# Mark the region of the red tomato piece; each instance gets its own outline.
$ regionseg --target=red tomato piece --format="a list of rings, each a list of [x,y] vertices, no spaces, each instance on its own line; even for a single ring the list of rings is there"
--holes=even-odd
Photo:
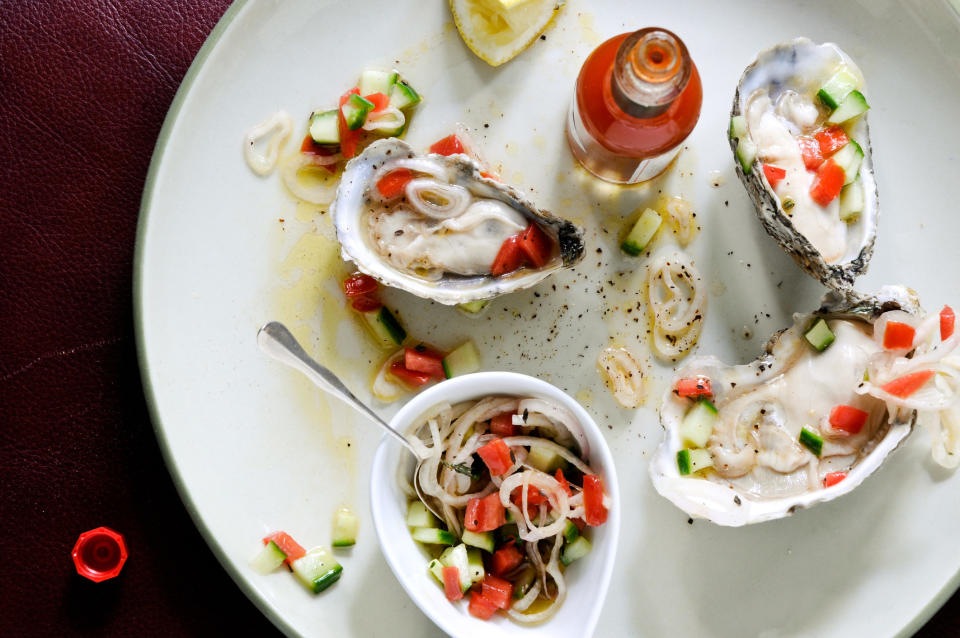
[[[495,416],[491,419],[490,428],[490,432],[502,437],[515,436],[519,427],[512,424],[513,413],[504,413]]]
[[[470,614],[483,620],[489,620],[497,610],[497,606],[493,604],[488,600],[479,592],[473,591],[471,594],[468,610]]]
[[[607,510],[603,504],[603,489],[602,482],[599,476],[595,475],[586,475],[583,480],[583,487],[585,514],[586,523],[591,526],[598,526],[604,524],[607,518]]]
[[[845,179],[845,174],[844,169],[831,159],[828,159],[819,167],[816,173],[812,184],[810,188],[810,195],[816,202],[822,206],[826,206],[838,196],[843,186]]]
[[[305,136],[299,152],[311,155],[324,156],[334,155],[338,150],[336,146],[326,146],[317,144],[309,134]],[[331,173],[336,173],[337,165],[335,162],[330,164],[321,165],[321,168]]]
[[[831,411],[829,417],[829,422],[834,429],[842,431],[848,434],[856,434],[860,432],[868,419],[869,415],[867,412],[848,405],[837,405]]]
[[[900,322],[888,321],[884,331],[883,344],[885,349],[895,350],[904,349],[908,349],[912,347],[915,334],[915,330],[911,325]]]
[[[377,310],[384,305],[372,295],[362,295],[353,298],[351,302],[351,307],[358,312],[368,312]]]
[[[498,438],[477,449],[477,453],[488,467],[491,475],[496,476],[504,474],[512,467],[513,461],[512,452],[502,439]]]
[[[555,475],[556,479],[565,491],[568,497],[571,497],[573,494],[568,481],[566,480],[561,468],[557,468]]]
[[[820,146],[820,150],[823,156],[827,156],[832,154],[844,146],[849,142],[849,138],[843,128],[838,125],[833,125],[817,132],[814,136]]]
[[[537,488],[531,485],[528,485],[527,492],[527,499],[528,509],[538,508],[540,504],[548,502],[547,497]],[[514,489],[511,495],[511,501],[518,507],[522,507],[522,492],[520,487]]]
[[[908,397],[914,393],[928,381],[934,374],[934,370],[922,370],[898,378],[882,386],[881,389],[895,396],[902,398]]]
[[[374,278],[362,273],[356,273],[344,279],[344,290],[347,297],[352,297],[371,294],[378,290],[379,284]]]
[[[431,350],[423,346],[416,346],[418,347],[405,349],[404,367],[408,370],[425,373],[434,378],[442,379],[446,377],[442,363],[443,355],[437,352]]]
[[[553,244],[549,236],[535,223],[531,223],[523,232],[520,236],[519,244],[523,252],[529,260],[536,268],[540,268],[547,264],[553,251]]]
[[[830,487],[840,482],[846,478],[848,472],[842,471],[837,472],[832,472],[826,474],[823,482],[825,487]]]
[[[511,571],[521,564],[523,560],[523,555],[513,542],[502,546],[494,552],[492,559],[492,572],[499,577]]]
[[[786,176],[786,171],[782,168],[767,164],[763,164],[763,171],[772,189],[775,188],[776,184]]]
[[[363,97],[374,104],[374,108],[369,112],[374,113],[382,111],[389,105],[389,97],[381,92],[377,92]]]
[[[515,271],[525,264],[527,258],[526,254],[520,245],[520,234],[511,237],[504,241],[491,267],[491,274],[495,276],[500,276]]]
[[[338,117],[341,151],[345,159],[351,159],[356,153],[357,144],[362,133],[362,129],[350,130],[346,123],[343,113],[342,108],[351,94],[359,94],[359,89],[355,87],[341,96],[339,103]]]
[[[472,498],[468,502],[465,514],[465,528],[471,531],[476,532],[492,531],[505,524],[505,510],[499,499],[499,493],[495,492],[483,498]]]
[[[705,376],[699,375],[695,377],[678,379],[676,387],[677,394],[681,397],[697,398],[703,396],[707,397],[712,396],[712,390],[710,380]]]
[[[570,520],[576,525],[578,531],[582,533],[587,525],[586,521],[581,518],[571,518]]]
[[[420,387],[428,382],[433,378],[428,374],[407,369],[404,361],[398,360],[390,364],[389,373],[394,377],[412,388]]]
[[[429,152],[447,156],[460,153],[465,153],[464,147],[458,137],[454,133],[436,142],[429,147]]]
[[[292,561],[300,558],[306,554],[306,551],[291,537],[286,532],[278,531],[267,536],[262,539],[265,546],[269,541],[273,541],[286,555],[284,562],[288,564]]]
[[[452,602],[463,598],[463,593],[460,586],[459,569],[454,566],[444,566],[441,571],[444,583],[445,596]]]
[[[809,137],[802,136],[797,138],[798,142],[806,169],[811,170],[815,170],[825,161],[820,149],[820,145],[817,140]]]
[[[409,169],[401,168],[389,172],[377,182],[376,188],[384,198],[391,199],[400,196],[404,191],[407,184],[414,179],[414,175]]]
[[[481,591],[481,595],[498,608],[505,610],[509,608],[511,602],[513,591],[513,584],[509,581],[493,575],[486,575],[482,582]]]
[[[953,310],[950,306],[945,306],[940,312],[940,335],[942,341],[948,339],[953,335],[955,326],[955,314]]]
[[[500,178],[496,175],[490,172],[482,171],[481,176],[485,178],[500,182]]]

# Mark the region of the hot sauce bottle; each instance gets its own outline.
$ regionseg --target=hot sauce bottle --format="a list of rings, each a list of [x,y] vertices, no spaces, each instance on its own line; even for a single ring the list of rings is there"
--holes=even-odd
[[[698,72],[683,42],[671,32],[661,28],[646,28],[632,33],[622,34],[609,39],[592,52],[581,68],[567,122],[567,139],[574,156],[591,173],[610,182],[630,184],[646,181],[660,174],[676,156],[682,143],[692,131],[698,119],[702,101],[702,89]]]

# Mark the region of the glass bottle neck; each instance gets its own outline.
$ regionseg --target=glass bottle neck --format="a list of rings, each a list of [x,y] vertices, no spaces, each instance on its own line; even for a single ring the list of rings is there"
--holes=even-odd
[[[611,93],[618,107],[631,116],[643,119],[652,118],[666,111],[687,86],[691,73],[691,64],[688,52],[682,41],[671,32],[660,28],[646,28],[629,35],[620,46],[615,59],[611,81]]]

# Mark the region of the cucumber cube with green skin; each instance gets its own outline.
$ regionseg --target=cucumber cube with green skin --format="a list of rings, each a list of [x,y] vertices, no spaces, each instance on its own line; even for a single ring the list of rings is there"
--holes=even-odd
[[[302,557],[292,562],[291,566],[298,579],[309,589],[316,594],[326,589],[340,578],[342,567],[326,548],[318,547],[310,550]]]
[[[389,106],[397,108],[402,110],[415,105],[421,101],[420,95],[407,83],[400,78],[391,88],[389,96]]]
[[[583,536],[579,536],[574,541],[563,548],[560,558],[562,563],[568,567],[573,562],[587,555],[590,551],[592,547],[590,542]]]
[[[309,126],[309,133],[313,141],[318,144],[325,145],[337,145],[340,143],[339,126],[339,114],[338,110],[329,110],[331,111],[315,112],[311,115]]]
[[[558,468],[563,469],[567,464],[564,458],[552,450],[542,446],[532,445],[526,460],[527,464],[541,471],[552,475]]]
[[[654,210],[646,208],[634,225],[621,245],[621,249],[626,253],[632,256],[638,256],[643,252],[659,228],[662,222],[661,216]]]
[[[755,143],[747,137],[744,137],[739,139],[736,151],[736,156],[744,174],[750,174],[752,170],[752,166],[757,156],[758,149]]]
[[[408,508],[406,519],[406,523],[408,527],[421,528],[429,528],[438,526],[438,521],[422,502],[418,501],[411,501]]]
[[[469,564],[469,558],[466,544],[461,544],[448,548],[440,555],[439,560],[445,567],[457,567],[462,591],[467,591],[472,585],[472,579]]]
[[[406,337],[406,331],[386,306],[383,306],[379,309],[361,313],[372,334],[379,343],[385,348],[389,348],[401,345]]]
[[[481,550],[476,548],[468,548],[467,552],[468,560],[468,567],[472,585],[482,581],[485,576],[485,570]]]
[[[844,186],[841,191],[839,198],[839,215],[841,220],[850,223],[854,222],[858,219],[864,208],[865,202],[865,198],[863,185],[859,177],[851,183]]]
[[[681,475],[690,475],[713,466],[712,457],[707,449],[683,449],[678,452],[677,457],[678,470]]]
[[[341,111],[348,129],[352,130],[356,130],[362,127],[366,120],[367,114],[375,107],[374,103],[353,92],[341,107]]]
[[[462,303],[457,305],[457,308],[471,314],[479,313],[482,310],[489,304],[489,300],[483,299],[485,300],[478,300]]]
[[[844,68],[833,75],[821,88],[817,94],[821,101],[830,108],[836,109],[847,96],[858,86],[858,78]]]
[[[818,318],[804,334],[805,338],[818,352],[822,352],[833,343],[835,336],[823,318]]]
[[[739,115],[731,118],[729,130],[729,135],[731,139],[736,139],[745,138],[747,130],[746,125],[746,119],[744,115]]]
[[[479,353],[472,341],[466,341],[448,354],[442,361],[442,365],[446,378],[450,378],[474,372],[480,369]]]
[[[281,566],[286,558],[286,555],[272,539],[263,548],[250,562],[251,566],[259,572],[264,574],[272,572]]]
[[[531,566],[527,565],[514,580],[514,587],[513,598],[516,600],[522,599],[536,580],[537,576],[536,570]]]
[[[432,559],[428,565],[428,570],[436,579],[441,585],[444,585],[442,570],[444,566],[438,559]]]
[[[580,535],[579,529],[577,527],[572,521],[568,519],[565,527],[563,533],[564,538],[567,543],[571,543],[575,541]]]
[[[414,540],[423,544],[438,545],[454,545],[456,542],[456,537],[449,531],[438,528],[413,528],[411,534]]]
[[[333,547],[347,547],[355,544],[359,525],[357,516],[352,512],[345,508],[341,508],[335,513],[332,543]]]
[[[717,408],[708,399],[700,399],[687,413],[681,423],[679,431],[681,437],[685,443],[696,448],[701,448],[706,445],[712,433],[714,425],[718,418]]]
[[[824,439],[816,433],[803,426],[799,436],[799,442],[810,450],[815,456],[820,457],[821,456]]]
[[[474,547],[482,549],[492,554],[495,547],[495,540],[492,532],[473,532],[469,530],[464,530],[461,539],[464,544]]]
[[[844,170],[845,176],[844,184],[851,184],[857,177],[864,157],[864,153],[861,147],[856,141],[852,139],[833,155],[832,159]]]
[[[358,86],[361,95],[366,96],[376,93],[381,93],[389,98],[390,92],[393,86],[399,78],[399,74],[395,71],[387,71],[368,69],[362,72]]]
[[[862,114],[868,110],[869,106],[863,94],[856,90],[852,90],[835,109],[827,119],[827,124],[839,124],[847,121]]]

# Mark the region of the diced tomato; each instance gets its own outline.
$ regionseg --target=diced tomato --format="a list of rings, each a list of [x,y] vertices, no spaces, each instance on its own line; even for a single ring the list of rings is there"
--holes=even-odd
[[[898,378],[882,386],[881,389],[888,393],[901,398],[905,398],[913,394],[929,380],[934,374],[934,370],[922,370]]]
[[[527,257],[520,245],[520,234],[507,238],[502,245],[491,267],[491,275],[498,276],[512,272],[518,269],[525,264]]]
[[[478,454],[487,466],[491,475],[498,476],[507,472],[513,466],[513,460],[510,448],[506,445],[502,439],[498,438],[477,449],[476,453]]]
[[[830,413],[829,418],[830,425],[835,429],[851,434],[855,434],[859,433],[865,424],[869,416],[868,412],[856,408],[848,405],[838,405],[833,408]]]
[[[844,169],[831,159],[828,159],[819,167],[816,173],[812,184],[810,188],[810,195],[816,202],[822,206],[826,206],[838,196],[844,184],[845,178],[845,174]]]
[[[814,136],[818,143],[823,156],[829,156],[844,146],[849,142],[849,138],[843,128],[838,125],[833,125],[817,132]]]
[[[281,531],[277,531],[263,538],[263,543],[266,544],[270,541],[274,542],[286,556],[284,563],[289,563],[300,558],[306,554],[306,551],[291,537],[285,532]]]
[[[414,371],[407,369],[404,361],[399,360],[392,362],[389,368],[389,373],[397,379],[409,386],[413,388],[421,386],[427,383],[432,379],[431,375],[422,372]]]
[[[490,172],[483,171],[480,173],[482,177],[490,179],[496,181],[501,181],[499,177],[496,175]]]
[[[429,147],[429,152],[447,156],[460,153],[465,153],[465,149],[459,139],[454,133],[436,142]]]
[[[341,96],[339,103],[340,108],[338,112],[338,117],[341,152],[346,159],[350,159],[355,155],[358,142],[362,132],[362,128],[351,131],[346,124],[342,109],[351,94],[359,94],[359,89],[355,87]]]
[[[948,339],[953,335],[955,326],[955,314],[953,310],[950,306],[945,306],[940,312],[940,335],[942,341]]]
[[[515,436],[519,427],[512,424],[513,413],[504,413],[495,416],[491,419],[490,428],[490,432],[502,437]]]
[[[494,492],[483,498],[473,498],[468,501],[465,516],[465,528],[471,531],[476,532],[492,531],[505,524],[505,510],[499,499],[499,492]]]
[[[509,543],[502,546],[494,552],[492,559],[492,572],[496,575],[501,576],[511,571],[521,564],[523,560],[523,555],[514,543]]]
[[[401,195],[404,191],[407,184],[414,179],[414,174],[409,169],[401,168],[389,172],[377,182],[376,186],[381,195],[388,199],[392,199]]]
[[[522,233],[519,240],[520,246],[526,256],[536,268],[541,268],[549,261],[553,250],[553,245],[549,236],[535,223],[531,223]]]
[[[374,104],[374,108],[369,112],[374,113],[382,111],[389,105],[389,97],[381,92],[377,92],[363,97]]]
[[[578,531],[582,533],[587,525],[586,521],[579,517],[577,518],[573,518],[569,519],[577,526]]]
[[[908,349],[912,347],[915,334],[915,329],[908,324],[900,322],[888,321],[884,331],[883,344],[885,349],[895,350],[904,349]]]
[[[697,398],[704,396],[708,397],[713,395],[710,380],[705,376],[699,375],[695,377],[678,379],[676,387],[677,394],[681,397]]]
[[[607,518],[607,510],[603,503],[603,489],[602,482],[599,476],[595,475],[585,475],[583,481],[583,491],[586,523],[591,526],[598,526],[604,524]]]
[[[558,481],[567,494],[570,498],[573,494],[568,481],[566,480],[561,468],[557,468],[555,475],[556,480]]]
[[[446,377],[442,363],[443,355],[439,353],[422,346],[417,346],[414,348],[406,348],[405,353],[404,366],[408,370],[425,373],[434,378],[442,379]]]
[[[326,146],[317,144],[309,134],[305,136],[299,152],[311,155],[324,156],[332,155],[338,152],[337,146]],[[337,168],[337,163],[321,165],[321,168],[331,173],[335,173]]]
[[[786,173],[785,169],[767,164],[763,164],[763,171],[772,189],[775,188],[777,183],[785,177]]]
[[[351,297],[366,295],[378,291],[379,284],[374,278],[362,273],[356,273],[346,278],[343,285],[346,296]]]
[[[513,591],[513,584],[509,581],[489,574],[484,577],[482,582],[481,595],[498,608],[505,610],[509,608],[511,602]]]
[[[846,478],[848,472],[842,471],[837,472],[832,472],[826,474],[823,482],[825,487],[830,487],[840,482]]]
[[[492,603],[479,592],[473,591],[471,594],[468,610],[471,615],[484,620],[489,620],[497,610],[497,606]]]
[[[527,499],[528,509],[538,508],[540,504],[548,502],[548,500],[544,494],[537,488],[531,485],[528,485],[527,490]],[[515,488],[511,494],[511,501],[518,507],[522,507],[522,492],[520,487]]]
[[[382,307],[383,304],[373,295],[362,295],[353,298],[351,302],[351,307],[358,312],[368,312],[376,310]]]
[[[454,566],[446,566],[441,569],[444,585],[445,594],[449,601],[456,601],[463,598],[463,593],[460,586],[459,569]]]
[[[824,158],[821,152],[819,142],[813,138],[803,136],[796,138],[798,142],[806,169],[811,170],[815,170],[824,162]]]

